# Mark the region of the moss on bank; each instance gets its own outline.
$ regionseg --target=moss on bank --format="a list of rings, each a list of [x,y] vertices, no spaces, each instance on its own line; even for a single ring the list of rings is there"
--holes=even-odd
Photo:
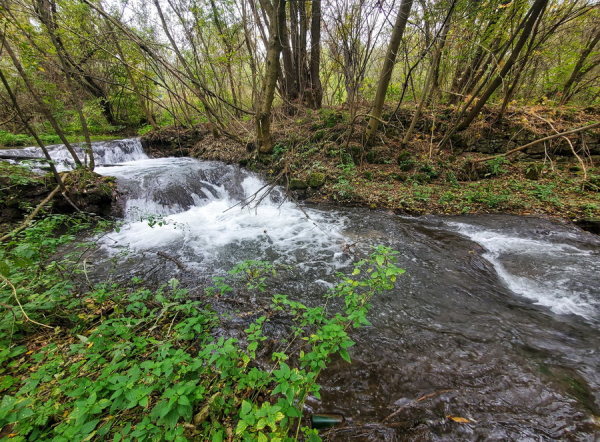
[[[41,176],[32,172],[27,167],[0,162],[0,231],[9,230],[11,225],[21,222],[28,213],[56,187],[56,182],[51,174]],[[67,189],[67,196],[83,212],[106,216],[113,214],[113,203],[117,197],[116,186],[113,178],[102,176],[86,170],[77,170],[60,174]],[[67,200],[59,194],[44,209],[44,213],[71,213],[76,211]]]

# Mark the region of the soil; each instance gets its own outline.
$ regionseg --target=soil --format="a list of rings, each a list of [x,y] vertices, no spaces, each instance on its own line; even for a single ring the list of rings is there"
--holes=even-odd
[[[24,175],[21,169],[11,168],[0,173],[0,231],[7,231],[26,217],[28,213],[50,194],[57,184],[51,174],[40,176],[33,174]],[[113,203],[117,197],[116,186],[113,178],[105,177],[89,171],[80,170],[60,173],[67,190],[67,196],[81,211],[106,217],[119,214],[114,212]],[[76,210],[59,192],[51,202],[44,207],[44,213],[72,213]],[[3,166],[4,170],[9,166]]]

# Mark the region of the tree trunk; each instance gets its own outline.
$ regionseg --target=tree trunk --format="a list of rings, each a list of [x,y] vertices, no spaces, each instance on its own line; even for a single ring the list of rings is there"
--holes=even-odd
[[[147,106],[138,87],[137,83],[134,78],[128,63],[126,61],[120,44],[117,37],[113,31],[112,26],[109,22],[107,22],[108,28],[110,32],[118,54],[123,62],[126,72],[131,83],[132,87],[144,114],[148,122],[150,123],[154,130],[158,130],[159,128]]]
[[[320,77],[320,62],[321,50],[320,46],[321,36],[321,0],[313,0],[312,5],[311,28],[311,48],[310,52],[311,56],[310,61],[310,76],[311,90],[309,96],[309,107],[316,109],[321,108],[322,104],[323,92]]]
[[[51,112],[40,95],[36,91],[23,68],[19,60],[10,46],[3,32],[0,35],[2,38],[2,42],[3,46],[7,51],[14,65],[40,109],[55,131],[71,155],[76,165],[82,168],[82,164],[76,153],[73,149]]]
[[[533,28],[538,19],[540,19],[549,0],[535,0],[530,10],[529,18],[526,22],[520,37],[512,51],[510,56],[506,61],[500,72],[490,84],[474,106],[471,111],[459,125],[456,130],[460,131],[466,129],[479,114],[491,96],[500,85],[517,60],[522,49],[529,38]]]
[[[63,193],[66,192],[66,188],[59,174],[49,153],[44,144],[35,131],[29,124],[22,111],[15,96],[12,91],[8,82],[1,69],[0,72],[0,80],[3,84],[16,111],[27,130],[36,141],[36,142],[41,149],[49,163],[52,172]]]
[[[296,100],[298,97],[299,86],[297,80],[298,77],[294,60],[294,55],[292,49],[294,47],[294,43],[290,44],[290,35],[288,35],[285,17],[285,9],[283,12],[283,20],[278,20],[280,41],[282,54],[283,66],[283,72],[284,96],[289,100]],[[292,33],[291,37],[292,43],[296,38],[294,31],[294,27],[292,24]],[[291,12],[294,8],[290,8]],[[290,14],[293,18],[293,13]]]
[[[377,89],[370,120],[365,131],[367,142],[372,142],[379,125],[379,120],[381,116],[387,90],[392,74],[399,46],[411,11],[413,0],[402,0],[399,11],[390,40],[380,77]]]
[[[600,41],[600,26],[598,26],[595,35],[591,38],[581,54],[569,78],[563,87],[561,100],[559,104],[563,105],[567,103],[572,96],[572,88],[580,82],[584,75],[594,67],[600,64],[600,59],[594,63],[586,67],[584,67],[586,60]]]
[[[65,53],[63,44],[59,44],[56,33],[56,26],[54,21],[53,12],[56,6],[47,0],[37,0],[38,10],[38,17],[47,29],[51,41],[57,53],[66,81],[67,86],[71,95],[73,104],[77,112],[84,136],[86,144],[85,151],[89,160],[89,169],[93,171],[95,167],[95,161],[90,137],[86,119],[83,113],[83,107],[72,80],[72,73],[68,66],[66,53]]]
[[[261,153],[271,153],[273,150],[273,143],[270,125],[271,123],[271,110],[277,82],[278,74],[279,59],[282,48],[279,32],[281,28],[281,23],[285,24],[285,0],[276,0],[271,9],[269,29],[269,40],[267,48],[267,53],[265,73],[260,101],[257,107],[256,121],[257,139],[258,148]],[[264,0],[265,4],[270,0]]]
[[[198,82],[185,59],[182,55],[174,39],[173,38],[165,19],[162,9],[158,0],[153,0],[158,13],[164,31],[168,38],[177,57],[188,76],[190,81],[194,83],[196,87],[194,88],[196,96],[198,97],[203,105],[205,113],[207,114],[208,123],[212,131],[213,137],[218,138],[219,136],[219,131],[214,122],[216,116],[203,91],[203,85]]]

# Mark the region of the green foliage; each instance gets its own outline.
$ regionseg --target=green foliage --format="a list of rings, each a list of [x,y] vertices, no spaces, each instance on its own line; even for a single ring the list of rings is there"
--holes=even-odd
[[[552,184],[542,185],[544,184],[536,184],[530,192],[534,196],[540,200],[546,202],[557,202],[558,200],[555,194],[555,186]]]
[[[291,334],[282,347],[263,357],[261,365],[254,362],[266,338],[262,329],[269,320],[265,315],[248,324],[245,341],[213,337],[213,331],[220,318],[199,301],[190,299],[175,278],[156,290],[145,288],[137,278],[128,284],[103,283],[84,290],[73,281],[84,273],[75,265],[81,259],[81,250],[57,258],[55,254],[60,247],[73,242],[75,233],[90,227],[89,219],[55,216],[38,222],[8,245],[1,257],[0,274],[4,283],[0,288],[2,311],[0,318],[0,427],[11,428],[4,440],[88,441],[93,440],[138,441],[234,440],[293,441],[301,422],[304,403],[309,394],[319,398],[318,376],[336,355],[349,362],[352,342],[348,335],[349,330],[369,323],[367,317],[372,297],[383,290],[391,289],[397,277],[404,272],[395,265],[397,252],[380,246],[368,258],[357,263],[351,276],[338,274],[340,281],[325,297],[343,299],[343,310],[330,312],[325,306],[310,307],[280,294],[274,294],[271,309],[289,317],[292,324]],[[240,289],[265,291],[267,278],[278,275],[276,268],[266,261],[247,261],[238,265],[207,290],[208,294],[222,295]],[[316,431],[301,427],[307,440],[320,441]]]
[[[36,184],[39,184],[41,180],[39,176],[32,172],[31,169],[25,166],[16,164],[10,164],[6,162],[0,162],[0,181],[2,188],[0,192],[11,187],[18,186],[24,186]]]
[[[137,134],[140,136],[144,135],[149,132],[153,130],[153,129],[152,125],[148,124],[142,126],[138,129]]]
[[[507,202],[509,198],[508,194],[498,193],[491,188],[485,189],[478,188],[478,189],[472,191],[468,191],[463,194],[463,197],[466,202],[470,204],[473,203],[477,203],[486,205],[490,208],[495,208]]]
[[[356,178],[356,169],[353,163],[351,164],[344,164],[338,165],[338,168],[341,169],[341,173],[338,178],[338,182],[333,187],[343,199],[351,199],[355,192],[354,182]]]
[[[12,133],[0,130],[0,145],[11,147],[26,146],[30,137],[24,134],[12,134]]]
[[[498,176],[503,173],[508,172],[503,166],[511,163],[504,157],[498,157],[493,159],[486,162],[488,171],[485,175],[486,177],[491,176]]]
[[[321,118],[323,122],[323,128],[331,128],[335,127],[338,123],[343,122],[346,118],[343,112],[330,109],[323,109],[319,112],[321,113]]]

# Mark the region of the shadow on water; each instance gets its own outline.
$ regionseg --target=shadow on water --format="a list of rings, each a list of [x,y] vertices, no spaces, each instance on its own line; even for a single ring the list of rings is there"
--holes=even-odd
[[[545,219],[497,215],[483,216],[402,218],[389,213],[355,209],[305,207],[306,214],[276,194],[256,210],[229,208],[265,185],[259,177],[236,167],[184,158],[173,159],[142,159],[117,166],[98,168],[99,173],[116,176],[127,214],[124,227],[101,238],[102,250],[94,257],[96,278],[127,278],[136,275],[160,284],[175,276],[195,294],[201,294],[204,278],[224,272],[245,259],[270,260],[281,266],[293,266],[296,271],[282,272],[272,284],[279,291],[313,306],[322,303],[322,294],[332,285],[335,271],[349,271],[353,260],[370,253],[371,247],[382,243],[399,251],[399,265],[407,270],[392,290],[375,297],[370,315],[371,325],[352,333],[351,364],[335,359],[321,377],[322,399],[309,398],[308,412],[338,413],[346,417],[345,426],[323,433],[330,440],[490,440],[597,440],[600,397],[600,238]],[[269,300],[258,295],[239,295],[214,304],[229,317],[218,333],[239,337],[248,323],[268,309]],[[266,329],[276,343],[289,325],[284,319],[273,316]],[[140,220],[145,211],[163,215],[161,228]],[[343,252],[343,245],[355,243],[355,257]],[[107,275],[110,259],[117,263],[115,273]]]

